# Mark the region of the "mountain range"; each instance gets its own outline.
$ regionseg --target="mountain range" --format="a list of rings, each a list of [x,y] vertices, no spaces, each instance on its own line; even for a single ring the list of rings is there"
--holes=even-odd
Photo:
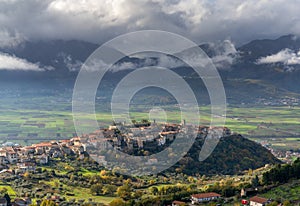
[[[269,39],[255,40],[238,47],[228,40],[220,42],[202,44],[199,47],[209,56],[221,75],[227,96],[227,101],[232,104],[249,103],[258,103],[263,101],[283,99],[296,99],[300,98],[300,85],[296,83],[300,81],[300,38],[293,35],[287,35],[273,40]],[[26,89],[64,89],[68,88],[72,89],[77,75],[83,63],[100,45],[76,40],[69,41],[59,40],[53,40],[51,41],[40,41],[36,42],[26,41],[14,47],[0,48],[0,86],[4,89],[17,89],[21,90]],[[118,81],[131,71],[145,65],[157,65],[169,67],[178,74],[182,75],[192,88],[199,102],[207,103],[208,96],[204,85],[201,80],[190,68],[171,59],[158,57],[148,58],[133,56],[135,57],[125,57],[115,65],[112,72],[105,77],[110,91]],[[159,95],[161,92],[152,90],[147,93],[148,97]]]

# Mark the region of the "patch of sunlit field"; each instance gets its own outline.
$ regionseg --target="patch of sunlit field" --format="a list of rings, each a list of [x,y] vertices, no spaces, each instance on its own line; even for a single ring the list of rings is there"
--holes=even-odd
[[[191,108],[183,113],[178,105],[131,105],[127,112],[123,113],[116,113],[112,116],[110,104],[105,104],[97,103],[95,109],[95,115],[91,114],[83,114],[79,115],[83,122],[83,127],[89,127],[91,121],[97,120],[99,126],[104,128],[112,124],[113,121],[129,117],[130,121],[134,120],[139,121],[145,119],[151,122],[155,121],[160,122],[180,123],[186,118],[195,118],[191,120],[202,125],[210,125],[212,117],[216,119],[221,119],[225,118],[225,126],[229,127],[233,132],[241,134],[249,138],[256,140],[272,139],[276,138],[282,145],[275,143],[280,148],[287,148],[293,145],[293,149],[299,145],[299,127],[300,107],[276,106],[248,106],[232,105],[227,108],[226,117],[211,114],[211,106],[199,106],[199,116],[193,112],[195,108]],[[22,144],[27,144],[52,139],[63,139],[70,138],[76,135],[72,113],[72,106],[71,102],[54,102],[50,99],[48,103],[41,99],[36,99],[34,105],[27,103],[28,106],[20,104],[15,105],[1,100],[0,115],[0,143],[9,142],[14,142]],[[187,117],[182,114],[189,115]]]

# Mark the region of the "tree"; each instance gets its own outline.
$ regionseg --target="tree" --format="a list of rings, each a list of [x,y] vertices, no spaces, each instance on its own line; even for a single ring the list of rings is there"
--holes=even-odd
[[[151,187],[150,189],[150,193],[154,195],[157,195],[159,190],[158,189],[157,187]]]
[[[116,198],[118,199],[114,199],[111,203],[110,201],[109,206],[125,206],[126,205],[124,201],[120,198]]]
[[[278,202],[274,201],[270,203],[266,206],[277,206],[278,204]]]
[[[188,189],[189,191],[197,189],[197,185],[195,184],[190,184],[188,187]]]
[[[55,202],[54,202],[50,200],[45,200],[47,199],[43,200],[40,206],[56,206]]]
[[[117,192],[116,192],[118,197],[119,197],[125,200],[129,200],[131,197],[132,188],[131,187],[129,184],[125,184],[125,185],[118,187]]]
[[[102,194],[105,195],[113,195],[116,191],[117,187],[116,189],[116,186],[112,185],[104,185],[102,189]]]
[[[131,200],[138,199],[142,197],[143,196],[143,192],[140,190],[136,190],[134,193],[133,191],[132,198]]]
[[[24,178],[28,180],[29,178],[30,180],[30,176],[31,176],[29,172],[25,172],[23,176],[24,176]]]
[[[7,188],[3,187],[5,188],[0,189],[0,193],[1,195],[6,194],[7,194],[7,190],[8,192]]]
[[[190,183],[194,183],[195,182],[194,177],[190,176],[189,175],[188,180]]]
[[[255,178],[252,179],[252,186],[256,188],[257,187],[259,186],[259,179],[257,175],[256,174]]]
[[[155,180],[153,179],[152,178],[149,182],[150,186],[151,185],[155,184]]]
[[[103,188],[102,184],[98,183],[99,184],[92,185],[90,189],[91,193],[93,194],[100,195],[102,192],[102,186]]]
[[[225,186],[223,187],[221,193],[222,191],[222,196],[229,197],[233,196],[234,194],[235,196],[235,189],[231,186]]]
[[[100,173],[100,177],[106,176],[107,172],[106,170],[101,170]]]

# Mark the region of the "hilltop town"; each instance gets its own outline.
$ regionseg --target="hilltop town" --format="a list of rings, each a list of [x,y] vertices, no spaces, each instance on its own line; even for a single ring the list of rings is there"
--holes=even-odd
[[[35,165],[41,165],[48,164],[49,160],[55,158],[61,158],[70,155],[76,155],[82,160],[88,148],[89,156],[101,164],[106,165],[105,155],[101,155],[101,151],[104,152],[108,149],[113,147],[118,149],[122,149],[130,154],[135,154],[142,149],[151,152],[157,152],[159,149],[171,144],[179,133],[183,132],[182,124],[163,124],[159,125],[154,123],[153,125],[146,121],[142,121],[133,125],[115,124],[107,128],[98,130],[92,133],[69,139],[37,143],[29,146],[12,145],[0,147],[0,168],[2,172],[12,170],[16,173],[23,173],[29,171],[34,171]],[[204,126],[194,128],[190,126],[193,129],[197,136],[205,137],[209,135],[212,137],[218,138],[231,135],[230,129],[226,128],[216,127],[212,128]],[[93,152],[95,148],[97,152],[93,154]],[[152,160],[153,162],[157,162],[157,160]]]
[[[200,177],[207,173],[200,168],[205,168],[209,171],[236,171],[231,169],[242,169],[243,165],[248,168],[249,162],[245,162],[243,158],[236,156],[240,150],[247,151],[247,158],[256,164],[251,167],[257,168],[275,160],[265,148],[238,135],[232,134],[229,128],[220,127],[197,126],[181,124],[160,124],[143,120],[130,125],[115,123],[107,128],[100,129],[91,133],[69,139],[37,143],[27,146],[4,144],[0,149],[0,193],[8,195],[9,189],[12,197],[11,202],[15,205],[39,205],[48,201],[61,205],[105,205],[109,202],[118,201],[120,197],[123,201],[138,198],[134,201],[157,201],[153,199],[143,199],[144,196],[153,195],[163,195],[172,194],[171,190],[181,195],[169,197],[165,200],[174,205],[191,202],[195,204],[211,202],[221,202],[235,194],[239,189],[233,185],[225,190],[222,186],[206,188],[202,186],[213,183],[223,177]],[[103,166],[108,168],[116,159],[123,162],[127,161],[122,157],[112,157],[111,149],[119,150],[131,155],[138,155],[147,156],[165,149],[180,138],[186,142],[186,134],[195,134],[195,142],[186,156],[173,167],[156,177],[128,177],[118,174],[123,170],[122,165],[118,165],[107,171]],[[220,142],[215,152],[207,161],[200,163],[197,158],[192,163],[188,163],[197,153],[206,138],[217,138]],[[160,159],[150,158],[146,163],[154,173],[159,164]],[[240,177],[237,183],[244,187],[244,181],[251,181],[253,177]],[[163,190],[152,191],[155,184],[167,184]],[[180,182],[188,186],[169,186],[174,183]],[[260,153],[264,158],[254,157],[253,148],[255,148],[255,154]],[[81,195],[82,191],[76,193],[77,189],[86,191],[86,197]],[[219,167],[221,162],[228,162],[228,166]],[[169,151],[168,155],[171,159],[173,151]],[[103,202],[103,198],[109,198],[108,202]],[[127,197],[121,191],[126,190]],[[144,194],[140,194],[139,190],[144,190]],[[178,177],[175,182],[173,175]],[[194,175],[185,176],[190,173]],[[134,163],[139,167],[138,162]],[[165,190],[170,191],[165,194]],[[245,179],[242,183],[241,178]]]

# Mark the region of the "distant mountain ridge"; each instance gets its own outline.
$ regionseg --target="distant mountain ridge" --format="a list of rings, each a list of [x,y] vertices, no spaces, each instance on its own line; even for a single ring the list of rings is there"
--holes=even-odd
[[[265,39],[252,41],[237,48],[229,41],[214,43],[207,43],[200,46],[208,55],[219,70],[221,76],[223,81],[228,99],[229,103],[256,103],[259,99],[280,98],[286,97],[293,98],[300,98],[300,85],[296,83],[300,81],[300,59],[298,64],[290,64],[291,61],[298,61],[297,53],[300,49],[300,38],[293,35],[286,35],[274,40]],[[51,89],[51,87],[67,87],[71,89],[75,81],[78,71],[85,60],[99,45],[91,43],[75,40],[70,41],[57,40],[53,41],[25,42],[14,48],[0,48],[1,54],[7,54],[45,67],[54,68],[43,72],[12,70],[0,70],[0,87],[6,87],[12,79],[19,84],[25,83],[30,87],[30,82],[40,83],[40,86]],[[174,71],[184,76],[198,96],[199,101],[202,101],[200,97],[204,95],[206,89],[200,79],[196,80],[193,72],[189,69],[183,66],[174,69]],[[115,82],[125,76],[130,70],[127,66],[125,70],[115,71],[113,75],[107,77],[107,80]],[[130,62],[138,67],[150,61],[133,57],[122,59],[122,61]],[[258,63],[260,59],[267,58],[267,60],[272,60],[281,55],[287,55],[284,60],[282,56],[281,61],[271,63]],[[152,58],[152,63],[155,64],[156,59]]]

